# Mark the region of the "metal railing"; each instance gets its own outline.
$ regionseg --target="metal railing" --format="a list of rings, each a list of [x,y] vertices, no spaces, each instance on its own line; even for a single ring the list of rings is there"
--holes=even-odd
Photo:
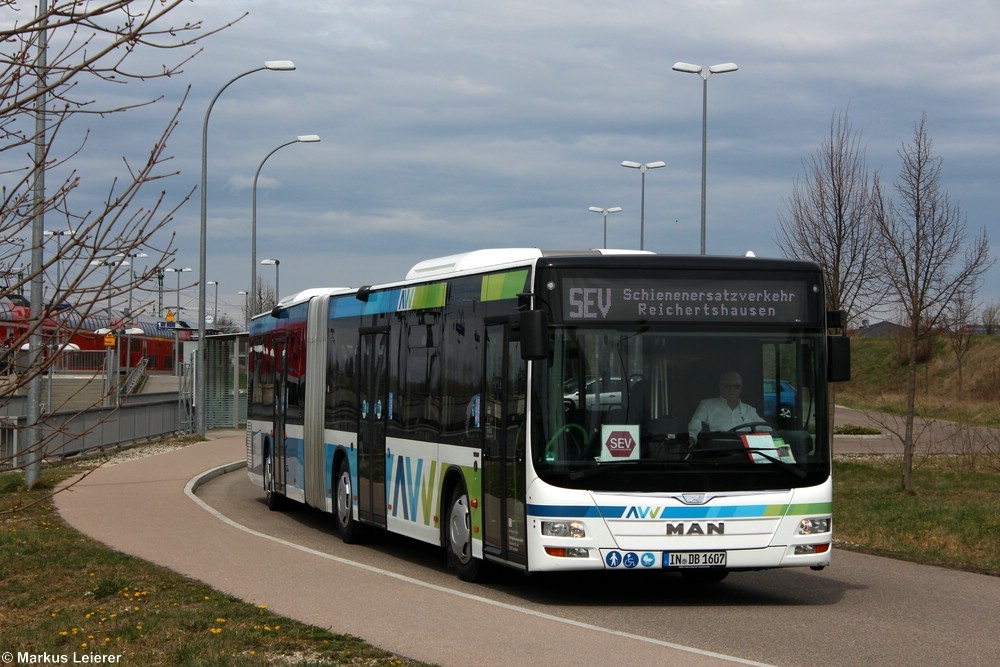
[[[127,375],[119,386],[119,401],[127,396],[132,394],[135,389],[145,377],[148,364],[148,358],[143,357],[139,363],[129,371]]]
[[[189,433],[194,432],[193,398],[194,396],[193,379],[194,381],[193,363],[184,363],[179,365],[179,389],[177,395],[177,427],[180,432]]]
[[[43,416],[39,424],[43,457],[64,458],[86,452],[97,451],[178,432],[177,398],[175,392],[156,395],[143,396],[144,401],[113,407],[95,408],[77,413],[59,413]],[[0,418],[0,469],[18,468],[23,462],[24,453],[18,450],[20,432],[26,427],[26,416]]]

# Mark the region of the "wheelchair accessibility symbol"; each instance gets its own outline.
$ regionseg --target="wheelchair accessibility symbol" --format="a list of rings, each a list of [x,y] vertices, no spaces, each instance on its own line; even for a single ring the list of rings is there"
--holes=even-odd
[[[605,563],[610,568],[619,568],[623,567],[629,569],[633,569],[639,566],[640,562],[640,557],[634,552],[627,552],[611,551],[605,557]],[[647,556],[653,560],[652,554],[647,554],[642,555],[643,565],[646,566],[646,560]]]

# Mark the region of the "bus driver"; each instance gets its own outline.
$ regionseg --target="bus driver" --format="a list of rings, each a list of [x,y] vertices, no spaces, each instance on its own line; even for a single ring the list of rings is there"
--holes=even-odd
[[[742,381],[740,374],[734,371],[727,371],[721,375],[718,386],[720,395],[716,397],[702,400],[696,409],[688,426],[689,445],[695,445],[699,434],[702,430],[713,431],[727,431],[740,425],[764,421],[753,407],[741,401]]]

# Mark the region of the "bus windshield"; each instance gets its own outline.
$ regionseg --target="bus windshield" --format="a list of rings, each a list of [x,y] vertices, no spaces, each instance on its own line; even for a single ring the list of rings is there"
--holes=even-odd
[[[732,327],[710,331],[654,323],[633,327],[556,326],[552,332],[549,363],[535,365],[532,383],[533,428],[532,461],[538,475],[551,485],[600,491],[655,492],[757,491],[811,486],[824,482],[830,473],[825,400],[820,370],[823,336],[802,328],[742,330]]]

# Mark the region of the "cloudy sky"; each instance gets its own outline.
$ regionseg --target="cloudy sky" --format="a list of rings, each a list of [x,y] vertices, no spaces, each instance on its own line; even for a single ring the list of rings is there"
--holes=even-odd
[[[966,214],[970,233],[986,227],[996,252],[1000,245],[1000,48],[1000,5],[990,0],[952,2],[925,0],[768,0],[497,2],[377,0],[269,1],[197,0],[182,7],[175,22],[198,19],[213,27],[249,11],[248,17],[204,43],[204,51],[178,78],[133,87],[129,95],[164,94],[163,102],[97,127],[86,148],[87,171],[83,191],[103,194],[125,155],[141,156],[189,84],[192,91],[168,150],[181,174],[167,183],[168,195],[179,197],[199,181],[201,124],[210,99],[227,80],[268,60],[293,60],[296,72],[258,72],[230,86],[214,106],[209,129],[208,280],[219,280],[219,309],[236,315],[250,277],[251,182],[267,152],[301,134],[319,134],[321,144],[292,144],[267,159],[257,188],[258,258],[279,258],[281,294],[318,286],[358,285],[400,279],[417,260],[478,248],[516,246],[591,248],[603,245],[603,218],[587,207],[623,207],[608,219],[609,247],[639,247],[640,174],[619,163],[665,161],[667,167],[646,174],[645,248],[664,253],[698,253],[700,237],[702,79],[670,70],[677,60],[702,65],[736,62],[740,71],[711,77],[708,87],[708,254],[778,255],[776,220],[807,160],[828,134],[833,113],[845,110],[867,148],[868,166],[892,182],[899,171],[898,151],[924,112],[936,153],[944,160],[943,185]],[[175,266],[198,267],[198,195],[180,210],[171,227],[179,240]],[[1000,267],[989,272],[982,299],[1000,299]],[[273,267],[263,266],[260,274],[273,282]],[[194,289],[181,300],[194,309]]]

